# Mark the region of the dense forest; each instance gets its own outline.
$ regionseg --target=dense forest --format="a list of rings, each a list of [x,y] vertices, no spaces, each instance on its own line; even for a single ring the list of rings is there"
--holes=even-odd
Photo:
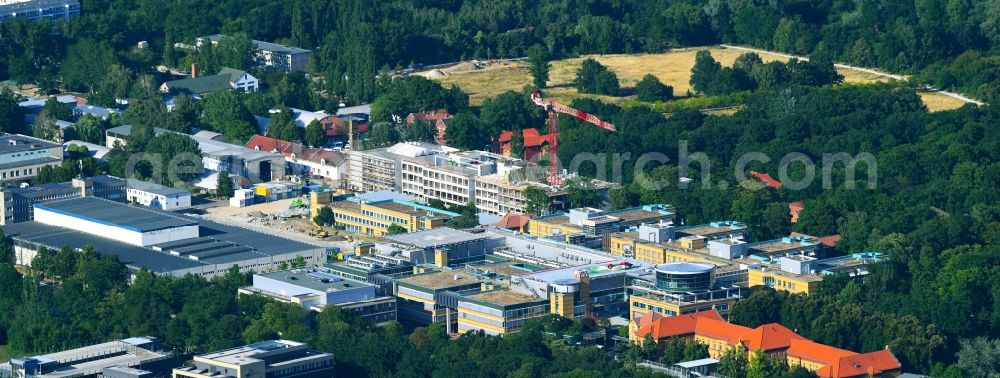
[[[17,21],[0,25],[0,76],[51,87],[60,77],[102,78],[110,65],[119,64],[139,72],[159,63],[180,67],[185,61],[184,51],[166,47],[178,42],[191,44],[196,36],[222,33],[285,43],[317,51],[312,70],[325,76],[325,89],[352,102],[371,101],[378,93],[376,73],[416,63],[430,64],[474,58],[522,57],[533,44],[540,44],[553,57],[592,53],[631,53],[661,51],[670,47],[734,43],[917,75],[917,81],[943,89],[955,89],[984,100],[994,100],[1000,91],[1000,66],[996,58],[1000,41],[1000,7],[993,1],[949,0],[886,1],[814,0],[754,1],[698,0],[655,2],[641,0],[473,1],[446,0],[343,1],[313,0],[144,1],[136,5],[127,0],[82,0],[82,17],[60,27],[60,33],[52,34],[48,26]],[[148,41],[149,49],[135,49],[139,41]]]
[[[652,151],[668,154],[671,164],[650,164],[638,179],[627,164],[623,170],[626,188],[612,192],[612,206],[623,207],[641,203],[674,203],[686,225],[731,218],[747,223],[754,241],[780,237],[794,231],[820,236],[839,233],[838,254],[880,250],[890,259],[871,267],[871,274],[859,282],[833,276],[825,280],[823,293],[807,297],[791,296],[783,299],[761,294],[734,307],[734,321],[751,325],[777,320],[821,341],[856,350],[875,350],[890,345],[904,365],[916,371],[930,371],[935,363],[954,361],[962,340],[983,336],[995,339],[1000,336],[1000,176],[1000,141],[993,129],[1000,121],[997,108],[968,106],[950,112],[928,113],[913,90],[885,85],[810,88],[796,87],[754,92],[743,109],[731,116],[708,116],[696,111],[682,111],[667,118],[645,107],[622,108],[590,100],[577,100],[572,106],[598,114],[620,127],[612,134],[570,118],[560,118],[561,152],[565,157],[587,152],[630,153],[635,157]],[[792,152],[802,153],[816,163],[814,183],[802,190],[761,190],[755,182],[737,186],[736,168],[761,171],[779,177],[779,159]],[[845,163],[832,164],[830,190],[821,185],[823,154],[840,152],[850,154],[873,153],[878,165],[857,164],[854,181],[846,181]],[[710,165],[692,162],[687,176],[696,180],[680,190],[677,150],[682,140],[690,154],[705,152]],[[738,158],[749,152],[761,152],[772,160],[739,167]],[[805,200],[805,208],[794,225],[789,223],[787,202]],[[582,165],[582,172],[599,177],[613,177],[609,163],[606,172],[597,171],[597,164]],[[788,177],[795,182],[806,174],[801,163],[788,166]],[[868,187],[868,173],[877,176],[875,188]]]

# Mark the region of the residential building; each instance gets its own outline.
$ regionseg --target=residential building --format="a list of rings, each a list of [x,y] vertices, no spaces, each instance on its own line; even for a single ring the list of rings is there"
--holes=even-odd
[[[46,378],[84,377],[91,378],[143,378],[168,372],[175,362],[171,352],[162,350],[156,337],[135,337],[92,345],[38,356],[14,358],[0,365],[0,377]]]
[[[263,151],[282,154],[285,159],[286,174],[295,175],[320,177],[335,182],[338,186],[347,174],[348,166],[347,155],[342,152],[319,148],[312,148],[296,143],[288,142],[260,135],[255,135],[246,143],[245,147],[258,151]]]
[[[77,178],[69,182],[44,184],[35,186],[13,187],[3,189],[0,193],[0,201],[3,205],[0,209],[0,225],[6,225],[34,220],[34,205],[56,200],[89,196],[116,201],[125,201],[126,197],[125,193],[126,181],[115,177],[102,175],[89,178]]]
[[[768,323],[755,328],[750,328],[726,322],[715,310],[699,312],[668,317],[655,312],[650,312],[632,319],[629,324],[630,338],[635,341],[644,339],[647,335],[658,341],[677,337],[691,339],[708,346],[710,356],[717,359],[733,347],[742,346],[749,354],[761,349],[768,357],[785,359],[790,366],[802,366],[821,377],[834,378],[895,377],[901,373],[901,364],[887,348],[862,354],[832,347],[814,342],[777,323]]]
[[[435,128],[435,142],[446,146],[445,133],[447,126],[446,122],[454,117],[445,109],[438,109],[438,110],[410,113],[406,118],[406,124],[411,125],[416,122],[420,121],[429,123]]]
[[[663,204],[652,204],[617,210],[601,210],[593,208],[583,208],[571,209],[567,212],[538,217],[531,220],[529,224],[529,233],[539,237],[546,237],[576,235],[581,234],[592,237],[606,237],[615,232],[619,232],[641,224],[650,223],[672,222],[674,218],[674,210],[672,206]]]
[[[449,220],[460,215],[459,214],[407,201],[392,199],[376,201],[366,201],[357,197],[350,197],[342,201],[332,202],[329,206],[333,212],[337,224],[343,226],[347,231],[363,235],[379,237],[388,234],[389,228],[393,225],[401,226],[408,232],[413,232],[441,227]]]
[[[216,378],[221,377],[244,378],[326,378],[334,376],[334,355],[308,349],[306,344],[288,340],[270,340],[215,352],[194,356],[191,364],[173,369],[172,378]]]
[[[282,72],[305,71],[308,69],[308,63],[313,54],[311,50],[255,40],[250,40],[256,46],[256,52],[255,59],[257,66],[271,68]],[[196,46],[199,47],[208,41],[215,45],[226,36],[219,34],[196,38]]]
[[[551,143],[551,135],[547,134],[543,135],[535,128],[521,129],[523,144],[523,156],[511,156],[511,142],[513,138],[513,131],[504,131],[498,136],[499,149],[504,156],[521,159],[533,162],[537,162],[547,158],[548,148]]]
[[[32,20],[39,20],[62,21],[67,22],[72,18],[79,17],[81,8],[78,0],[4,0],[0,2],[0,23],[6,22],[18,18]]]
[[[245,71],[229,68],[223,68],[217,75],[197,76],[197,69],[193,69],[192,77],[188,78],[164,82],[159,88],[162,93],[180,94],[181,93],[198,96],[204,96],[210,93],[227,90],[234,90],[242,92],[256,92],[259,88],[259,80]]]
[[[134,179],[128,179],[126,193],[128,202],[141,204],[141,205],[169,211],[187,208],[191,206],[191,193],[186,190],[173,188],[150,182],[142,181]]]
[[[396,298],[391,296],[391,290],[386,290],[380,286],[339,276],[322,269],[295,269],[274,272],[253,274],[253,285],[238,290],[241,295],[262,295],[282,302],[300,305],[305,309],[320,312],[327,306],[334,306],[346,309],[377,325],[382,325],[396,319]]]
[[[0,135],[0,183],[15,183],[32,181],[37,175],[39,169],[45,166],[60,166],[63,159],[62,145],[27,136],[15,134]]]
[[[225,274],[234,264],[243,272],[272,270],[290,263],[301,256],[309,266],[321,264],[326,261],[326,250],[322,248],[238,227],[228,226],[205,220],[192,218],[147,207],[133,206],[93,197],[82,197],[34,204],[34,220],[5,226],[4,231],[11,237],[17,264],[29,266],[41,247],[57,250],[67,245],[77,251],[90,245],[100,254],[114,256],[132,271],[145,268],[154,274],[176,276],[192,274],[209,278]]]

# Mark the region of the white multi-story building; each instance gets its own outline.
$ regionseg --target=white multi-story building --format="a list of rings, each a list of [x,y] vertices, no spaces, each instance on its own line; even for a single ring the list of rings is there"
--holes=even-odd
[[[400,190],[402,186],[402,159],[407,158],[412,158],[459,151],[456,149],[429,143],[415,142],[405,142],[389,147],[360,151],[352,151],[348,153],[349,166],[348,185],[353,191],[366,192],[385,190]]]
[[[402,180],[401,192],[425,201],[437,199],[451,205],[479,204],[477,200],[477,180],[483,176],[498,175],[505,176],[524,167],[522,161],[483,151],[467,151],[408,158],[402,159]]]
[[[31,137],[13,134],[0,136],[0,182],[4,183],[11,182],[23,182],[31,180],[37,176],[39,169],[45,166],[57,166],[61,164],[63,159],[63,145]]]
[[[268,67],[285,72],[300,71],[306,71],[308,68],[308,62],[314,53],[310,50],[267,42],[255,40],[250,40],[255,44],[257,51],[255,58],[257,65],[263,67]],[[219,34],[196,38],[196,46],[200,47],[206,40],[211,42],[213,45],[217,43],[226,36]]]
[[[16,18],[35,20],[45,19],[53,21],[69,21],[71,18],[80,16],[80,3],[76,0],[0,0],[0,23],[9,21]]]
[[[191,206],[191,193],[186,190],[173,188],[153,183],[132,179],[127,180],[126,195],[128,202],[137,203],[145,206],[152,207],[167,211],[186,208]]]

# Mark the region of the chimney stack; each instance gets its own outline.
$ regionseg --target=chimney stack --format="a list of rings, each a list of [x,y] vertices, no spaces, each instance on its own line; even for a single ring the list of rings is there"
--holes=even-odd
[[[348,147],[349,145],[351,151],[356,151],[357,149],[355,143],[355,136],[354,123],[353,119],[348,119]]]
[[[191,66],[191,78],[197,78],[198,74],[198,72],[197,68],[198,64],[196,63],[192,63]]]

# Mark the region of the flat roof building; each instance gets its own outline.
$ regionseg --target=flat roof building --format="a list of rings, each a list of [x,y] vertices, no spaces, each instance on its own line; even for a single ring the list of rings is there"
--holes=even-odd
[[[308,310],[321,311],[327,306],[336,306],[350,310],[365,319],[379,325],[396,319],[396,298],[385,292],[380,286],[343,277],[322,269],[295,269],[281,271],[253,274],[253,285],[239,289],[240,294],[252,294],[263,295],[282,302],[298,304]]]
[[[0,225],[5,225],[34,220],[34,205],[51,201],[70,198],[89,196],[116,201],[125,201],[126,181],[115,177],[102,175],[88,178],[74,179],[69,182],[44,184],[31,186],[6,188],[0,192],[0,203],[4,204],[0,209]]]
[[[61,164],[63,159],[62,145],[36,138],[17,134],[5,134],[0,137],[0,184],[32,181],[37,176],[39,169],[45,166],[57,166]]]
[[[127,180],[126,196],[128,202],[135,203],[163,210],[174,210],[187,208],[191,206],[191,193],[186,190],[173,188],[150,182],[142,181],[134,179]]]
[[[416,203],[394,199],[367,201],[357,197],[351,197],[341,201],[334,202],[328,205],[333,212],[337,224],[344,226],[347,231],[368,236],[380,237],[388,234],[390,227],[394,225],[402,227],[408,232],[414,232],[441,227],[449,220],[460,215],[456,213],[439,209]]]
[[[246,378],[281,378],[290,377],[317,378],[334,376],[334,355],[309,349],[306,344],[288,340],[272,340],[195,356],[191,364],[173,369],[172,378],[216,378],[223,377]]]
[[[76,0],[4,0],[0,2],[0,23],[7,22],[16,18],[31,20],[68,21],[72,18],[80,16],[80,3]]]
[[[304,71],[308,70],[308,62],[313,54],[311,50],[256,40],[250,40],[256,46],[255,60],[258,66],[272,68],[283,72]],[[196,38],[196,43],[199,48],[206,41],[210,41],[213,45],[218,43],[225,36],[221,34],[217,34],[208,36]]]
[[[76,378],[80,377],[143,378],[167,372],[174,365],[172,353],[160,350],[158,339],[151,337],[134,337],[126,339],[97,344],[75,349],[30,357],[15,358],[6,363],[0,364],[0,376],[9,376],[31,378]]]
[[[15,255],[18,264],[29,266],[41,247],[55,250],[67,246],[78,249],[91,245],[98,253],[117,257],[120,262],[133,270],[145,268],[155,274],[182,276],[189,273],[207,277],[222,275],[232,266],[238,266],[242,272],[270,270],[291,262],[301,255],[309,265],[318,265],[326,260],[325,248],[319,247],[245,229],[187,217],[150,208],[132,206],[92,197],[83,197],[35,205],[35,220],[4,226],[4,232],[13,239]]]

